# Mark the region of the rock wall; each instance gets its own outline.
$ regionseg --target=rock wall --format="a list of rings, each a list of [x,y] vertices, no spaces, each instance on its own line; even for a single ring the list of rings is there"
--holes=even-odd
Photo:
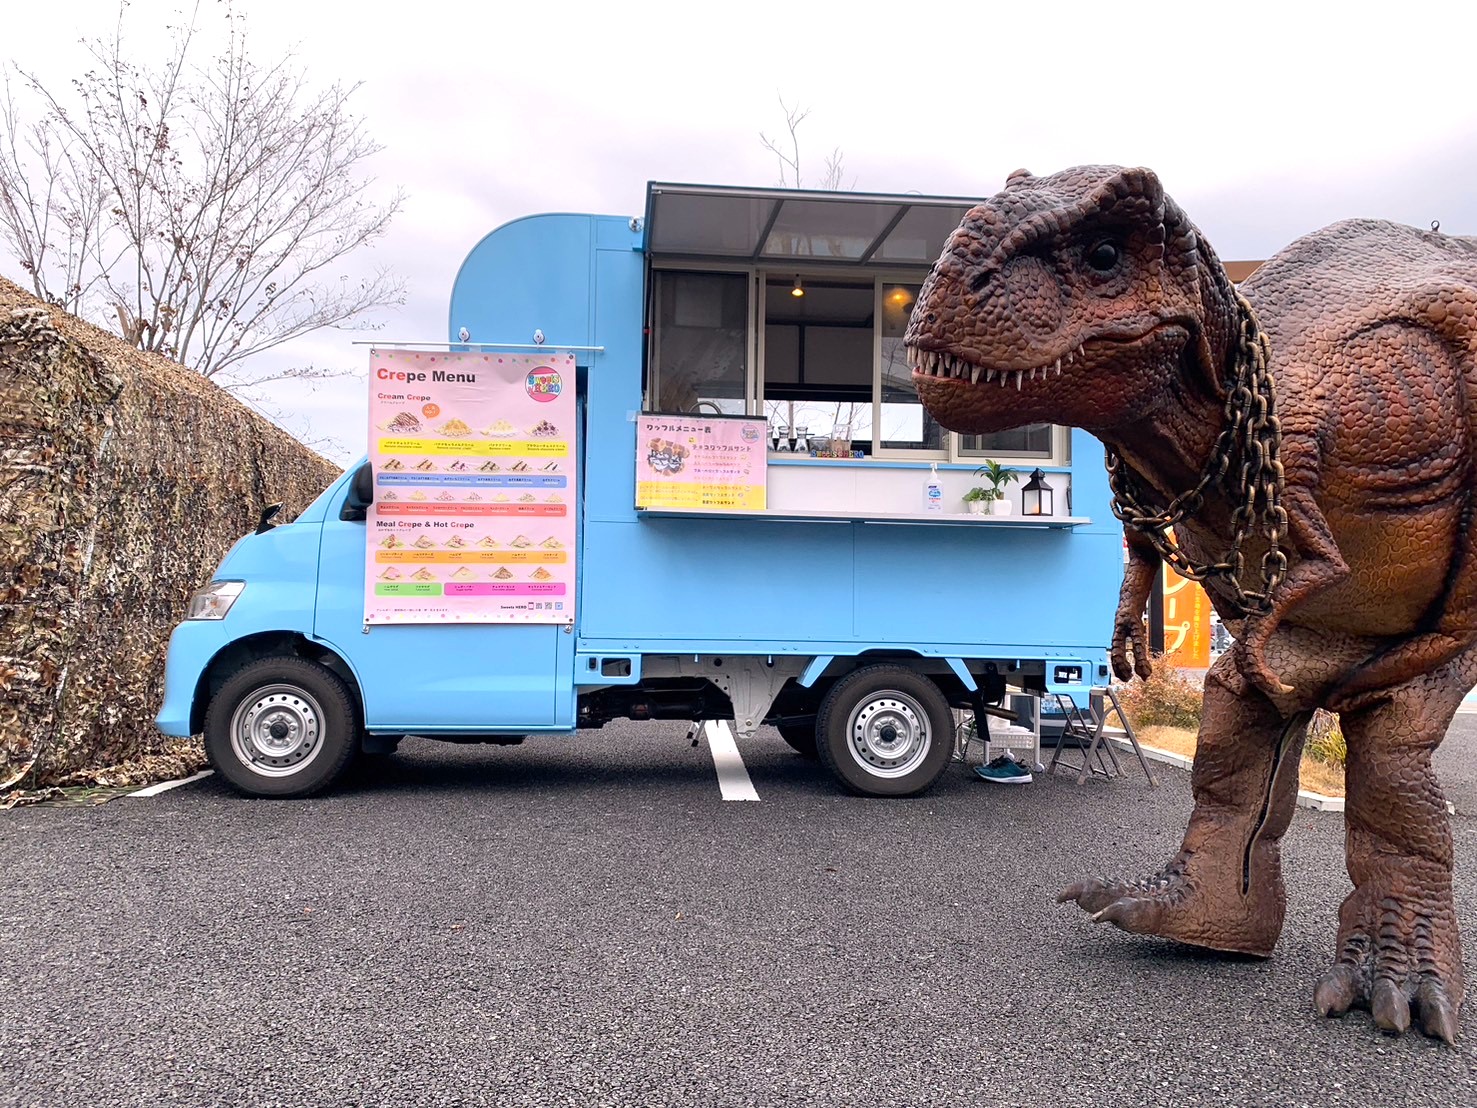
[[[168,360],[139,352],[121,340],[44,304],[0,278],[0,792],[78,779],[88,771],[156,757],[171,744],[152,727],[161,697],[166,642],[192,591],[206,581],[234,540],[254,527],[264,503],[283,502],[282,522],[295,517],[341,470],[201,377]]]

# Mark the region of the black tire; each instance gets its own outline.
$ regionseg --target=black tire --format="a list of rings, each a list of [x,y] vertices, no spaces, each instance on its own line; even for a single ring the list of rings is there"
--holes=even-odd
[[[775,727],[784,741],[803,757],[813,760],[818,757],[816,724],[814,722],[807,724],[782,724]]]
[[[211,701],[205,720],[205,749],[212,766],[232,786],[246,795],[275,798],[304,797],[328,787],[347,769],[359,748],[359,709],[344,680],[322,665],[292,655],[259,659],[234,673]]]
[[[879,797],[901,797],[922,794],[936,782],[950,763],[953,743],[953,717],[943,693],[925,676],[901,665],[881,664],[857,669],[837,682],[821,705],[816,728],[819,760],[850,793]]]

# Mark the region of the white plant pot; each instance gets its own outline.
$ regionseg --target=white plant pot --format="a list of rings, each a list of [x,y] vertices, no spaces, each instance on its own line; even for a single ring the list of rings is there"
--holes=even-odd
[[[1011,515],[1013,511],[1013,503],[1008,499],[1001,499],[994,501],[993,514],[1002,516]]]
[[[987,508],[987,502],[981,500],[967,501],[966,506],[969,514],[986,514]]]

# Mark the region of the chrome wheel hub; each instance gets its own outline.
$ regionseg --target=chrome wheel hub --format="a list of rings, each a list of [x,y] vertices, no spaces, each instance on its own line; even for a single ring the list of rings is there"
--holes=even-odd
[[[853,709],[848,721],[848,749],[854,761],[870,775],[886,778],[902,777],[916,770],[926,756],[931,746],[930,729],[926,712],[914,698],[897,690],[883,690],[872,695]]]
[[[231,722],[231,739],[234,752],[242,763],[263,776],[286,777],[299,772],[314,760],[322,748],[322,709],[314,698],[300,687],[286,684],[273,684],[256,690],[237,707]]]

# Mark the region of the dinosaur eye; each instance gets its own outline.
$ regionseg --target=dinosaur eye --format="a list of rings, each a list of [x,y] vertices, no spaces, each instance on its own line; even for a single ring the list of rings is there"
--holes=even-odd
[[[1090,249],[1086,256],[1087,263],[1093,270],[1103,273],[1111,271],[1117,264],[1120,256],[1118,248],[1112,241],[1104,240],[1099,242]]]

